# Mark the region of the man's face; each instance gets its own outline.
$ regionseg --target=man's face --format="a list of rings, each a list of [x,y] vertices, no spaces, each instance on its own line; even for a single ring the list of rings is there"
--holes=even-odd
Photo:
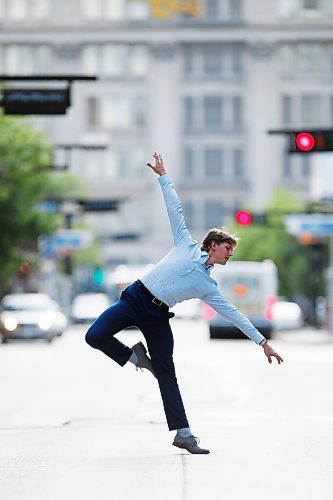
[[[214,242],[212,243],[212,247],[214,250],[214,259],[217,264],[225,265],[228,261],[233,255],[234,249],[233,245],[227,242],[224,242],[220,244]]]

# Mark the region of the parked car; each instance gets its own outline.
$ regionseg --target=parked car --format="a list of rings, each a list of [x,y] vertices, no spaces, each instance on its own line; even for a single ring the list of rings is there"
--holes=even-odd
[[[285,330],[300,329],[304,324],[304,319],[302,311],[300,307],[297,303],[286,301],[276,301],[272,306],[272,319],[275,329],[280,330]]]
[[[47,295],[40,293],[20,293],[18,294],[9,294],[3,297],[0,306],[0,322],[1,340],[3,343],[10,339],[44,339],[49,342],[56,336],[61,335],[66,328],[68,323],[66,315],[61,310],[58,304]]]
[[[108,296],[104,293],[83,293],[77,295],[74,299],[72,304],[71,313],[71,318],[74,323],[92,323],[103,311],[109,307],[110,303]]]

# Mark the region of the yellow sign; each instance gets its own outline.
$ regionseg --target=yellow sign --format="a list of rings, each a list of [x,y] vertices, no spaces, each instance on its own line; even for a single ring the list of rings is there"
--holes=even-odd
[[[172,18],[174,14],[182,14],[186,16],[197,17],[201,15],[201,0],[148,0],[150,6],[152,18],[153,17],[166,20]]]

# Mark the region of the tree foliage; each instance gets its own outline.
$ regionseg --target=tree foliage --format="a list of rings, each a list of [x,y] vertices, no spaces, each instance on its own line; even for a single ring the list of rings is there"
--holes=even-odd
[[[0,113],[0,225],[1,229],[0,248],[0,277],[1,289],[4,289],[9,278],[18,268],[18,264],[24,257],[24,252],[36,249],[37,238],[41,234],[51,234],[59,225],[61,220],[59,215],[43,212],[39,206],[42,201],[51,197],[63,197],[70,187],[70,183],[65,178],[55,177],[50,169],[52,154],[52,148],[42,133],[34,131],[29,122],[21,118],[4,116]]]

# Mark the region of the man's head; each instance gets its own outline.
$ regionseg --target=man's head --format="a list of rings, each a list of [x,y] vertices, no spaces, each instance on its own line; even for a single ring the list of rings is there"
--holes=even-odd
[[[209,257],[206,263],[214,265],[216,263],[224,265],[228,261],[230,257],[232,257],[234,248],[238,245],[239,238],[229,233],[223,229],[213,228],[208,231],[201,245],[201,250],[204,250],[208,252]]]

